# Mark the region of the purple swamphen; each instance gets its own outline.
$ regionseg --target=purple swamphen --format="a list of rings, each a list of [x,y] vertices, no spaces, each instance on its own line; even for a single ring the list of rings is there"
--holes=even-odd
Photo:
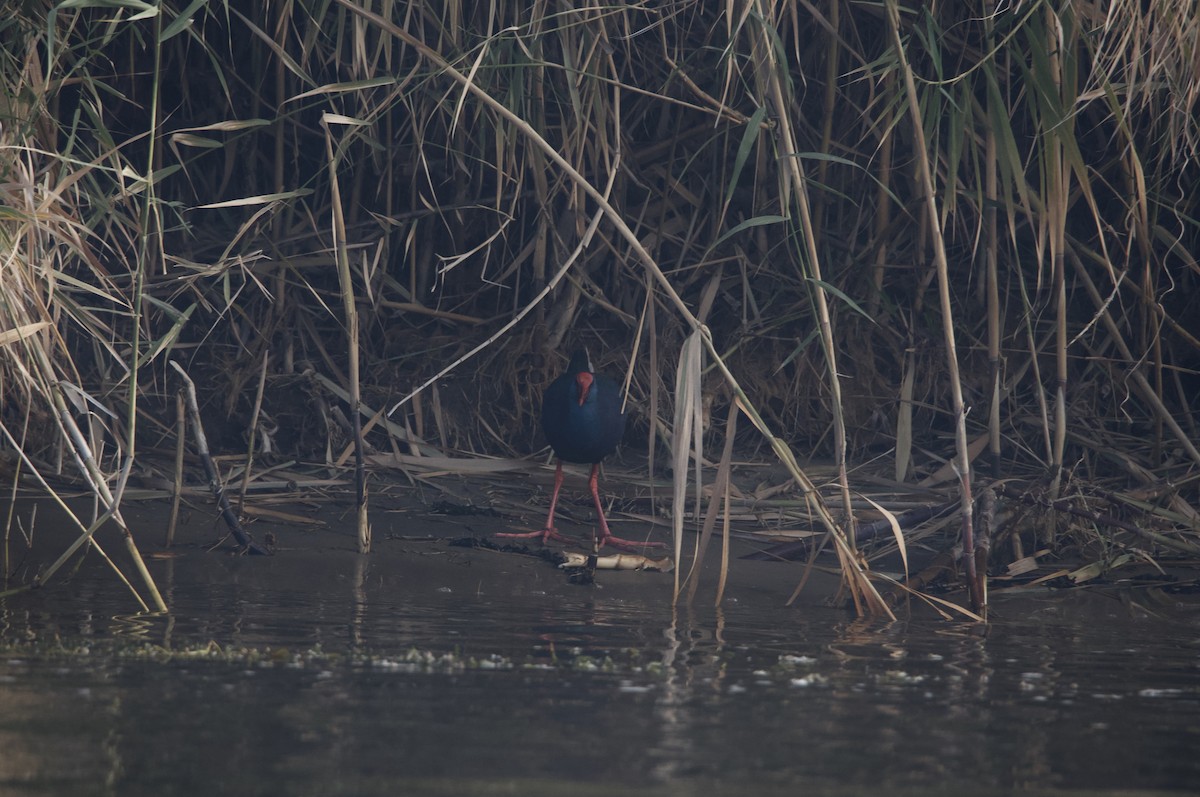
[[[615,537],[608,527],[598,489],[599,462],[613,452],[623,436],[625,425],[620,386],[612,379],[594,372],[586,350],[579,350],[572,354],[567,371],[552,382],[543,395],[542,424],[546,437],[558,459],[553,492],[545,528],[539,531],[523,533],[503,533],[496,536],[526,538],[541,537],[542,541],[553,540],[571,542],[554,529],[554,515],[563,479],[563,461],[592,465],[589,485],[597,513],[601,533],[599,544],[632,549],[646,545],[660,546],[662,543],[640,543]]]

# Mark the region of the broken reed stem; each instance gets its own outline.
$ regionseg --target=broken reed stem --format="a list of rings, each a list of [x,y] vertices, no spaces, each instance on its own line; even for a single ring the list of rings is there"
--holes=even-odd
[[[127,456],[118,481],[116,492],[111,491],[92,454],[91,449],[81,431],[68,411],[60,385],[52,393],[60,423],[60,428],[64,430],[81,473],[90,483],[93,493],[105,508],[107,513],[117,524],[129,555],[149,592],[156,611],[167,612],[167,607],[152,577],[147,568],[134,539],[119,509],[120,501],[134,460],[131,456]],[[118,576],[133,592],[145,611],[149,609],[121,572],[117,569]],[[95,544],[90,538],[98,524],[88,533],[89,540]],[[39,354],[45,354],[39,348]]]
[[[732,479],[726,478],[724,485],[723,497],[724,511],[722,525],[722,534],[721,567],[713,606],[719,607],[722,602],[726,585],[728,580],[730,560],[731,528],[731,513],[730,494]],[[736,424],[736,411],[731,411],[731,428]]]
[[[222,518],[237,542],[244,552],[259,555],[268,555],[268,551],[257,544],[243,528],[228,499],[215,464],[211,456],[199,411],[194,383],[179,364],[171,359],[170,364],[180,375],[184,382],[186,399],[194,430],[197,452],[203,462],[210,489],[218,504]]]

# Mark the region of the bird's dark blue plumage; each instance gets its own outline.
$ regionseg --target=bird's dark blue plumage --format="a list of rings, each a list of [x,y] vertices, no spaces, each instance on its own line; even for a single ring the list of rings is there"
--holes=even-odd
[[[593,371],[585,351],[573,353],[567,371],[552,382],[543,395],[542,424],[547,440],[559,458],[569,462],[584,464],[596,464],[614,451],[623,436],[626,416],[621,412],[622,400],[619,385],[611,379]]]
[[[551,540],[571,542],[554,528],[554,517],[563,480],[563,461],[592,465],[588,484],[596,511],[600,532],[596,541],[596,549],[608,545],[630,549],[640,547],[661,547],[662,543],[638,542],[614,536],[608,526],[599,492],[599,462],[613,452],[623,436],[625,425],[620,388],[616,382],[593,371],[586,351],[577,351],[572,355],[567,371],[553,381],[543,394],[542,419],[543,430],[557,457],[554,486],[545,527],[537,532],[501,533],[496,536],[515,538],[540,538],[544,543]]]

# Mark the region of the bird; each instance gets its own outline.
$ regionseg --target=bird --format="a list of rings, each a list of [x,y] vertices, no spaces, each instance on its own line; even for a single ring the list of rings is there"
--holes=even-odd
[[[563,462],[592,465],[588,484],[597,512],[600,531],[598,547],[609,545],[620,548],[660,547],[663,543],[641,543],[620,538],[612,534],[604,514],[598,486],[600,462],[615,450],[624,433],[626,417],[623,411],[620,387],[615,381],[594,371],[586,348],[573,352],[566,372],[557,377],[543,393],[541,424],[546,437],[557,458],[554,488],[544,529],[531,532],[497,534],[502,537],[525,538],[541,537],[542,541],[572,542],[555,529],[554,518],[560,490],[564,479]]]

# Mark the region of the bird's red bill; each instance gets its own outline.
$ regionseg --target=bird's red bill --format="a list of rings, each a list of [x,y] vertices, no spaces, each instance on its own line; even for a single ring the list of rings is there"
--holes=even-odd
[[[586,372],[580,372],[575,376],[579,395],[578,402],[580,406],[584,405],[593,383],[593,377],[592,373]]]

